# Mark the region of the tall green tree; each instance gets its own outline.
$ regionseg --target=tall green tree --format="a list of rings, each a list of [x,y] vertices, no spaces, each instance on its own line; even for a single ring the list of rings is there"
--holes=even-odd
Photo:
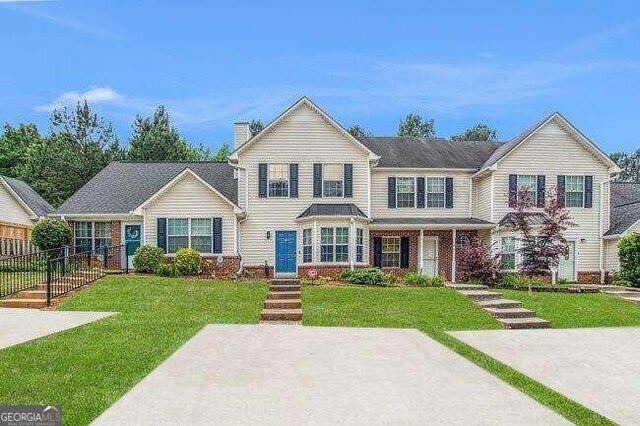
[[[46,199],[55,206],[59,205],[87,182],[111,161],[122,156],[122,149],[110,123],[105,119],[97,114],[85,102],[77,104],[75,108],[64,108],[53,111],[51,118],[51,133],[39,142],[30,145],[27,150],[24,163],[18,169],[18,176],[27,182]]]
[[[626,153],[621,151],[610,154],[610,158],[617,163],[622,170],[617,179],[619,181],[640,183],[640,149],[638,149],[634,152]]]
[[[128,153],[128,159],[136,161],[192,161],[196,159],[196,153],[192,147],[183,139],[176,128],[172,126],[169,114],[164,106],[159,106],[155,111],[152,117],[143,117],[138,115],[133,124],[133,134],[130,140],[130,147]]]
[[[256,135],[262,131],[265,127],[265,123],[258,119],[253,119],[250,123],[249,128],[251,137],[255,136]]]
[[[458,141],[498,141],[498,135],[497,130],[483,123],[479,123],[467,129],[461,134],[456,134],[451,136],[451,140]]]
[[[432,119],[426,119],[415,113],[410,113],[405,118],[400,121],[398,128],[397,135],[401,137],[431,138],[435,136],[435,121]]]
[[[357,139],[360,139],[373,136],[374,135],[363,127],[357,124],[354,124],[347,129],[348,132]]]
[[[9,124],[5,124],[3,132],[0,135],[0,175],[18,178],[19,168],[24,163],[28,148],[32,145],[40,143],[42,139],[35,124],[27,123],[13,127]]]
[[[223,143],[223,144],[219,149],[216,154],[213,160],[216,162],[222,163],[226,163],[232,151],[230,145],[226,143]]]

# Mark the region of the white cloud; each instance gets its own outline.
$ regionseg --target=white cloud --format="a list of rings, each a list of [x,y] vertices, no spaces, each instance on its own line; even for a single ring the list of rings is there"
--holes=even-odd
[[[80,102],[86,101],[90,104],[108,103],[111,102],[122,101],[126,98],[111,87],[94,87],[84,92],[70,91],[62,94],[52,102],[36,107],[36,110],[42,112],[50,112],[56,109],[68,106],[72,106]]]

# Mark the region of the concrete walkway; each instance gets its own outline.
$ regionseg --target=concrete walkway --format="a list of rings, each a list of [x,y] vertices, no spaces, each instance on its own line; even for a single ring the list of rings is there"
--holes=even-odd
[[[451,332],[450,334],[564,395],[621,424],[636,425],[640,424],[640,361],[638,357],[640,353],[640,328],[600,328],[596,329],[573,329]]]
[[[6,308],[0,308],[0,349],[2,349],[72,328],[90,323],[115,314],[107,312],[87,312],[65,311],[42,311],[30,309]]]
[[[341,425],[509,424],[569,424],[563,418],[416,330],[397,329],[319,328],[314,327],[265,325],[208,325],[95,421],[96,425],[206,424],[227,425]]]

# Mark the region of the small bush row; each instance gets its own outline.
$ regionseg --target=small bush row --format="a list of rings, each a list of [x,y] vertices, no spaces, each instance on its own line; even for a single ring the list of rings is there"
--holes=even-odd
[[[363,269],[349,270],[344,272],[341,276],[342,280],[354,285],[369,286],[377,286],[384,287],[389,286],[395,283],[395,277],[390,274],[384,273],[380,268],[365,268]]]
[[[404,277],[404,281],[407,286],[422,287],[439,287],[443,286],[445,281],[442,276],[428,276],[415,272],[408,272]]]
[[[176,252],[173,263],[165,263],[165,255],[162,249],[154,246],[144,245],[137,250],[133,258],[133,265],[137,272],[146,273],[153,273],[167,277],[176,277],[188,275],[196,275],[201,272],[202,260],[200,253],[197,250],[189,248],[181,248]]]

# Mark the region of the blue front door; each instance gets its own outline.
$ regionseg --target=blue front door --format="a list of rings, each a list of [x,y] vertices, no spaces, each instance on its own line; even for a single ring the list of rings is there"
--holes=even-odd
[[[296,231],[276,231],[275,234],[276,257],[275,272],[281,274],[296,274]]]

